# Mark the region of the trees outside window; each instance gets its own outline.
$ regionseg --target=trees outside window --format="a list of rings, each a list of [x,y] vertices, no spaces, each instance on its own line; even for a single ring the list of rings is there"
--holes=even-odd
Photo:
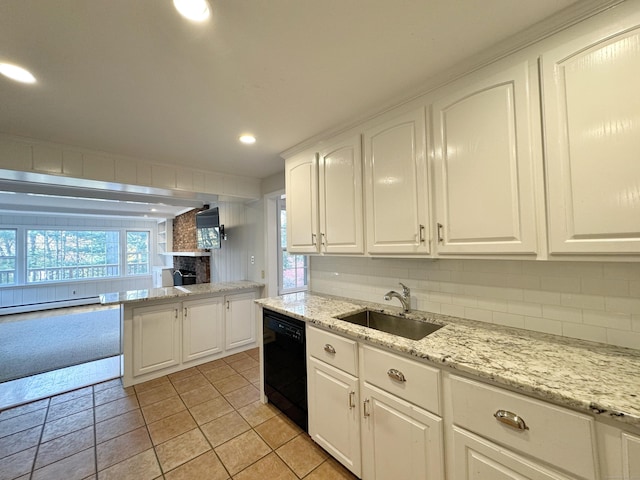
[[[308,256],[289,254],[287,250],[286,221],[286,202],[284,198],[279,198],[277,202],[278,222],[278,257],[279,279],[279,294],[289,293],[307,290],[308,286]]]
[[[145,275],[149,274],[149,231],[127,231],[126,238],[127,245],[126,260],[126,275]]]
[[[0,285],[12,285],[16,283],[16,229],[0,229]]]
[[[26,230],[26,283],[32,283],[112,277],[116,277],[120,275],[119,231]]]

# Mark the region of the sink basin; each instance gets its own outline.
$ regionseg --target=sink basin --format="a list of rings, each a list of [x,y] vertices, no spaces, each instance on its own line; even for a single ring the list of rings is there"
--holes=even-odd
[[[386,314],[381,312],[369,310],[365,310],[354,314],[338,317],[340,320],[374,329],[414,340],[419,340],[440,329],[442,325],[411,319],[401,316]]]

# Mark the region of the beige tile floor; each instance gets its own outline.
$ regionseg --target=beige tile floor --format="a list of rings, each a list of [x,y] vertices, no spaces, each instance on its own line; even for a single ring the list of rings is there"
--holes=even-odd
[[[93,385],[0,412],[0,480],[53,480],[116,479],[217,480],[287,479],[326,480],[355,478],[274,407],[260,403],[258,385],[259,379],[258,350],[254,349],[128,388],[123,388],[119,379]]]

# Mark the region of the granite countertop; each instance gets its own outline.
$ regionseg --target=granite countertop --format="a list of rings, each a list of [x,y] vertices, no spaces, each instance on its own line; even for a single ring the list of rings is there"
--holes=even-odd
[[[236,281],[232,282],[208,283],[171,287],[157,288],[142,290],[133,290],[129,291],[104,294],[100,294],[100,303],[104,305],[124,304],[167,299],[197,295],[215,294],[241,290],[256,289],[264,287],[264,284],[250,281]]]
[[[373,303],[310,293],[299,293],[256,300],[262,306],[332,330],[434,363],[442,367],[464,372],[535,397],[603,417],[607,416],[636,427],[640,427],[640,351],[518,329],[426,312],[412,311],[407,317],[425,320],[445,326],[420,341],[414,341],[333,318],[369,308],[397,314],[401,309]]]

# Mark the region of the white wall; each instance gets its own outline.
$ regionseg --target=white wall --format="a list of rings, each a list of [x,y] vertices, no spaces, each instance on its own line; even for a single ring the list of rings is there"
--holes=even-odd
[[[152,287],[152,275],[102,280],[84,280],[80,282],[70,281],[51,283],[43,285],[0,286],[0,306],[5,307],[83,298],[96,296],[102,293],[106,293],[130,290],[147,289]],[[82,228],[102,227],[121,228],[138,228],[151,230],[151,241],[152,251],[155,252],[156,228],[157,224],[155,220],[136,219],[125,219],[92,217],[45,215],[13,214],[5,214],[0,216],[0,227],[6,228],[21,227],[33,227],[40,228],[48,226],[55,227]],[[151,259],[160,260],[154,253]]]
[[[481,260],[378,259],[334,257],[311,257],[311,291],[383,303],[383,296],[388,290],[399,290],[398,282],[402,282],[411,288],[413,300],[412,307],[416,309],[587,340],[640,349],[640,263],[501,261]],[[389,303],[400,306],[396,299]]]

